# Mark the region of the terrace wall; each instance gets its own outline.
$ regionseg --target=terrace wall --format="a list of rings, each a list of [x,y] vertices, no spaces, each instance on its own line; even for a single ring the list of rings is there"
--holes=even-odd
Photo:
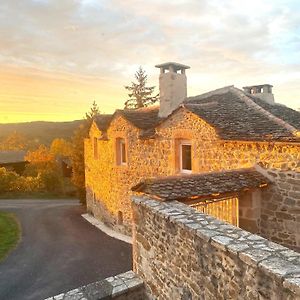
[[[134,270],[143,280],[150,298],[159,299],[262,299],[287,299],[291,300],[300,298],[300,254],[263,238],[217,220],[199,212],[179,202],[162,202],[143,196],[133,196],[133,250]]]

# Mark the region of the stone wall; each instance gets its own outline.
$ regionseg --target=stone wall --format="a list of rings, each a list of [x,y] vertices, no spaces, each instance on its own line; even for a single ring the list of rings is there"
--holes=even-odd
[[[300,174],[292,171],[279,171],[274,169],[264,171],[265,175],[269,177],[274,183],[271,187],[263,191],[262,196],[263,200],[261,203],[261,219],[260,234],[274,241],[289,247],[300,252]]]
[[[277,143],[232,142],[220,140],[214,128],[190,112],[181,109],[171,116],[156,129],[157,135],[155,139],[143,140],[139,138],[139,130],[121,116],[113,120],[107,132],[107,140],[98,140],[99,157],[94,159],[92,143],[94,137],[100,138],[102,134],[94,124],[90,131],[90,138],[85,140],[86,186],[88,191],[87,198],[88,209],[98,218],[115,228],[129,234],[131,226],[130,189],[140,181],[146,178],[178,174],[178,163],[177,139],[190,139],[192,143],[192,168],[194,173],[226,170],[251,167],[260,161],[265,168],[273,168],[279,170],[291,170],[300,173],[300,145]],[[116,138],[125,138],[127,147],[127,165],[116,165]]]
[[[148,294],[157,299],[247,299],[266,299],[279,300],[284,299],[295,300],[300,298],[300,254],[258,236],[222,222],[199,212],[179,202],[159,202],[148,197],[133,196],[133,235],[134,239],[133,248],[134,270],[144,281]]]
[[[140,278],[138,278],[134,272],[130,271],[125,273],[112,277],[107,278],[101,281],[95,282],[67,292],[45,299],[46,300],[80,300],[78,299],[87,300],[106,300],[110,299],[119,300],[145,300],[146,298],[145,290],[143,282]]]
[[[239,227],[252,233],[260,234],[261,229],[261,216],[262,194],[262,189],[256,189],[254,190],[240,193],[239,198]]]

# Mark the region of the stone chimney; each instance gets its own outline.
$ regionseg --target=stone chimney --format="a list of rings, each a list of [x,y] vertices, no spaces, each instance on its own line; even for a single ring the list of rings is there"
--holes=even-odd
[[[154,66],[160,68],[159,85],[160,98],[160,102],[159,117],[165,118],[169,115],[186,99],[187,95],[187,78],[185,74],[185,70],[191,68],[188,66],[173,62],[164,63]]]
[[[273,86],[269,84],[265,84],[263,85],[259,85],[243,87],[244,91],[245,92],[261,99],[265,101],[270,104],[274,104],[275,103],[274,96],[272,92],[272,88]]]

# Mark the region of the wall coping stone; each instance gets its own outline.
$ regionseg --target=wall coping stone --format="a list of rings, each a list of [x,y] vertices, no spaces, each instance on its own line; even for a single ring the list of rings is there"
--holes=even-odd
[[[141,206],[167,220],[171,223],[175,223],[179,228],[183,228],[202,239],[213,246],[230,253],[234,253],[241,260],[247,265],[254,266],[273,277],[278,279],[283,282],[283,286],[300,295],[300,254],[285,247],[270,241],[258,235],[251,233],[219,220],[213,217],[197,211],[191,207],[177,201],[164,202],[160,202],[148,195],[133,195],[131,198],[134,205]]]
[[[143,288],[144,284],[142,280],[132,271],[128,271],[128,272],[109,277],[101,281],[95,282],[72,290],[46,299],[44,300],[97,300],[101,300],[112,299],[119,296],[131,293],[134,293],[135,289]]]

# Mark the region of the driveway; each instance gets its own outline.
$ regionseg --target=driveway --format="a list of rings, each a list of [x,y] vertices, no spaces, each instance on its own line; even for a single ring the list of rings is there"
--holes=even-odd
[[[16,249],[0,264],[0,299],[11,300],[26,299],[35,299],[40,300],[98,280],[130,270],[132,266],[132,254],[131,245],[112,238],[108,236],[82,218],[81,214],[85,212],[77,200],[0,200],[0,210],[10,211],[16,214],[22,226],[22,238]]]

